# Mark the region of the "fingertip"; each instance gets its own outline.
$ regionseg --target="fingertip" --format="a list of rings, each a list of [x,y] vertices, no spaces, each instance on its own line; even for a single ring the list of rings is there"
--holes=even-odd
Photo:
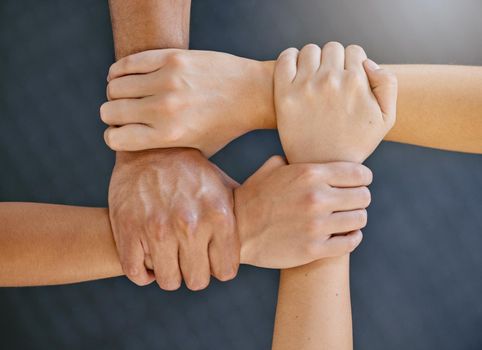
[[[319,45],[312,43],[308,43],[310,44],[306,44],[302,49],[302,51],[305,50],[320,50],[321,52],[321,47],[320,49]]]
[[[195,291],[200,291],[205,289],[209,286],[210,282],[210,278],[209,277],[206,279],[194,279],[187,281],[185,281],[186,285],[187,288],[192,291],[197,292]]]
[[[380,70],[381,68],[377,63],[370,59],[366,59],[363,63],[364,66],[366,70],[373,72],[374,71]]]
[[[284,57],[287,56],[297,55],[299,52],[299,50],[298,49],[294,47],[291,47],[286,49],[281,52],[278,58]]]
[[[99,108],[99,112],[101,121],[106,124],[109,125],[107,122],[107,118],[106,113],[107,103],[109,102],[104,102]]]
[[[277,61],[276,61],[274,77],[275,82],[275,86],[278,84],[288,83],[292,82],[295,78],[297,73],[297,63],[299,50],[295,48],[289,48],[280,53]]]
[[[107,80],[108,83],[113,79],[116,77],[115,72],[117,65],[118,67],[118,62],[114,62],[109,68],[106,80]]]
[[[129,280],[134,283],[138,286],[145,286],[151,283],[155,280],[155,278],[152,273],[150,273],[144,268],[140,268],[136,266],[127,266],[123,268],[124,272]]]
[[[237,275],[239,265],[235,266],[233,264],[233,266],[225,268],[224,268],[220,271],[213,272],[213,276],[217,279],[222,282],[226,282],[234,279]]]
[[[110,149],[114,151],[118,151],[118,149],[117,144],[116,144],[114,139],[115,137],[114,135],[117,128],[112,126],[109,126],[104,132],[103,136],[106,144]]]
[[[373,174],[372,170],[365,165],[362,164],[363,172],[364,170],[365,176],[364,174],[366,181],[366,186],[372,184],[373,180]]]
[[[361,243],[363,239],[363,234],[361,230],[357,230],[352,233],[350,238],[350,242],[352,249],[351,251],[354,251]]]
[[[330,49],[341,50],[345,50],[345,49],[344,45],[339,42],[335,41],[328,41],[323,47],[323,49]]]
[[[169,292],[178,290],[181,286],[181,281],[161,281],[157,280],[157,283],[160,289],[164,290]]]
[[[268,164],[273,167],[280,167],[286,165],[287,163],[284,157],[283,157],[279,155],[276,155],[272,156],[267,160],[265,164]]]

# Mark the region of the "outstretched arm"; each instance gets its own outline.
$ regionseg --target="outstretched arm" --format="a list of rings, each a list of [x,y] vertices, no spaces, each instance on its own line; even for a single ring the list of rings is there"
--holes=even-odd
[[[275,104],[278,114],[278,125],[283,148],[290,162],[324,162],[336,159],[363,162],[375,149],[394,123],[397,88],[395,78],[367,59],[365,52],[360,47],[352,46],[345,50],[339,43],[328,43],[322,50],[314,45],[306,45],[300,53],[295,49],[289,49],[280,55],[275,72]],[[349,255],[337,258],[326,259],[293,269],[283,270],[281,276],[273,344],[273,350],[292,349],[325,349],[344,350],[352,348],[352,328],[349,283]],[[365,224],[367,212],[354,209],[353,213]]]
[[[58,205],[30,203],[0,203],[0,286],[33,286],[70,283],[111,277],[123,275],[111,230],[107,208],[87,208]]]
[[[190,290],[204,289],[209,283],[211,274],[223,282],[235,277],[239,264],[239,242],[234,230],[235,222],[233,210],[232,185],[198,150],[180,148],[136,153],[118,152],[109,188],[109,198],[110,218],[118,251],[124,271],[129,278],[138,285],[145,285],[155,280],[162,289],[171,290],[178,289],[183,278]],[[109,0],[116,53],[117,59],[139,51],[169,47],[188,48],[190,0]],[[148,138],[142,131],[139,125],[133,125],[128,128],[135,133],[140,140]],[[144,259],[149,254],[152,259],[154,272],[145,268]],[[108,99],[116,99],[109,84],[107,91]],[[129,103],[123,99],[118,99],[119,103]]]
[[[482,153],[482,67],[435,65],[390,65],[386,67],[394,72],[398,79],[399,87],[397,121],[394,127],[385,139],[390,141],[448,150],[475,153]]]
[[[350,206],[367,207],[370,199],[367,187],[371,173],[366,167],[353,163],[286,165],[282,157],[273,157],[241,186],[235,189],[237,224],[237,231],[241,244],[241,263],[268,268],[286,268],[302,265],[327,256],[343,255],[356,247],[355,235],[331,238],[331,234],[359,224],[356,218],[344,213]],[[23,286],[61,284],[79,282],[123,275],[111,230],[107,209],[31,203],[0,203],[0,286]],[[298,235],[297,228],[306,226],[312,228],[322,219],[324,230],[313,229],[302,236]],[[332,187],[348,182],[360,187],[356,190]],[[152,260],[147,255],[146,266],[152,268]]]
[[[191,0],[109,0],[110,11],[116,58],[119,59],[124,57],[141,51],[164,48],[187,48],[189,43],[189,28]]]
[[[149,99],[126,112],[122,104],[110,103],[105,105],[101,116],[107,124],[118,124],[144,122],[151,138],[140,143],[135,143],[131,133],[117,133],[109,144],[113,149],[136,149],[166,147],[172,145],[188,145],[199,148],[209,156],[234,138],[254,129],[265,128],[276,128],[277,124],[273,103],[273,88],[272,81],[274,62],[259,62],[222,53],[204,51],[160,50],[147,52],[133,56],[128,66],[121,61],[111,68],[112,78],[135,73],[147,73],[132,80],[114,79],[111,83],[114,93],[120,94],[127,90],[126,86],[130,84],[130,92],[123,97],[137,97],[145,95],[159,96],[159,100]],[[456,151],[482,153],[482,67],[449,66],[443,65],[390,65],[389,69],[394,72],[399,81],[398,121],[385,140]],[[167,109],[162,97],[168,94],[171,103]],[[151,111],[161,110],[159,114]]]

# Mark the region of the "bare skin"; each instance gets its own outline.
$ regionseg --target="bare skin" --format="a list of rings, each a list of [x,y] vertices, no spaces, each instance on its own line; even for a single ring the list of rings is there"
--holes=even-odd
[[[138,285],[146,285],[156,280],[161,289],[172,290],[178,289],[183,278],[188,288],[194,290],[204,289],[209,283],[211,274],[223,282],[236,276],[240,258],[238,237],[234,229],[232,186],[218,170],[198,152],[191,149],[178,149],[174,151],[160,150],[130,154],[118,152],[109,190],[109,207],[114,236],[123,268],[128,278]],[[117,59],[145,50],[170,47],[188,48],[190,0],[175,1],[169,0],[109,0],[116,55]],[[147,269],[144,262],[147,256],[152,259],[154,271]],[[137,127],[130,126],[131,131],[136,135]],[[111,95],[109,86],[106,94]]]
[[[111,135],[109,146],[114,149],[140,149],[169,147],[174,145],[196,147],[208,155],[212,155],[234,138],[254,129],[275,129],[277,124],[273,101],[273,61],[259,62],[222,53],[205,51],[157,50],[131,56],[128,62],[120,61],[112,66],[109,74],[112,79],[110,85],[116,94],[122,94],[122,100],[105,103],[101,111],[101,117],[107,124],[118,126],[136,124],[144,126],[142,133],[148,137],[139,142],[123,127],[112,127],[106,132]],[[455,151],[475,153],[482,153],[482,99],[479,94],[482,89],[482,67],[403,65],[389,65],[389,69],[397,76],[399,83],[397,121],[385,140]],[[141,98],[129,104],[128,97]],[[169,100],[168,109],[163,108],[167,96]]]
[[[243,185],[235,189],[236,206],[239,217],[237,223],[241,246],[241,263],[269,268],[294,267],[314,261],[328,254],[343,255],[353,250],[360,242],[362,236],[356,233],[347,236],[331,237],[332,233],[350,229],[361,229],[364,223],[353,217],[345,217],[342,212],[355,207],[365,208],[370,202],[367,186],[371,180],[371,172],[364,166],[352,163],[286,165],[281,157],[273,157]],[[35,203],[0,203],[0,286],[25,286],[63,284],[119,276],[124,274],[110,227],[108,210],[103,208],[87,208]],[[300,227],[318,228],[320,216],[323,218],[323,229],[306,231],[306,235],[300,235]],[[152,260],[148,257],[146,261],[147,268],[152,268]],[[354,189],[336,187],[349,183]],[[298,203],[294,209],[292,202]]]
[[[338,43],[328,43],[321,49],[314,45],[306,45],[300,53],[295,49],[288,49],[280,55],[274,75],[275,103],[283,146],[291,162],[325,162],[334,159],[342,159],[363,162],[374,150],[395,122],[397,94],[397,82],[395,76],[369,60],[361,47],[351,46],[345,49]],[[349,278],[349,255],[325,259],[293,269],[282,270],[280,280],[273,344],[274,350],[303,349],[353,349]],[[329,142],[319,142],[320,138],[329,140]]]

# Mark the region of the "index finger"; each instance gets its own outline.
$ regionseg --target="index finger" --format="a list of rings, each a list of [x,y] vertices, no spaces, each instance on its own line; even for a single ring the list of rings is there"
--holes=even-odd
[[[362,164],[345,162],[336,162],[324,164],[324,172],[326,177],[325,179],[330,186],[342,188],[367,186],[370,185],[373,179],[373,175],[370,169]]]
[[[157,50],[150,50],[137,53],[124,57],[112,64],[109,70],[107,81],[126,75],[133,74],[142,74],[154,72],[164,66],[168,56],[176,50],[174,49],[159,49]]]
[[[278,58],[275,65],[274,76],[275,87],[292,83],[296,76],[297,72],[297,65],[298,55],[299,51],[295,48],[288,48],[281,53]]]
[[[141,241],[135,235],[116,224],[115,218],[111,217],[112,227],[114,234],[114,238],[122,268],[128,279],[139,286],[144,286],[149,284],[155,280],[153,273],[147,270],[144,264],[144,250]]]

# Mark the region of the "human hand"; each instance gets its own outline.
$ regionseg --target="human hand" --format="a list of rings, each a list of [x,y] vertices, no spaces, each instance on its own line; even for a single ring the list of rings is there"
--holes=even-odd
[[[106,143],[115,151],[132,151],[157,148],[190,147],[199,149],[207,156],[211,156],[232,140],[254,129],[275,128],[272,83],[273,67],[271,63],[265,63],[216,52],[172,49],[146,51],[123,58],[112,65],[109,71],[109,81],[107,92],[110,101],[101,106],[101,119],[110,126],[105,133]]]
[[[236,184],[220,170],[203,157],[197,149],[173,149],[126,153],[118,153],[115,167],[112,175],[109,192],[110,219],[121,263],[128,278],[139,285],[145,285],[156,279],[161,289],[174,290],[180,286],[183,277],[188,288],[195,290],[204,289],[209,283],[211,274],[217,278],[224,281],[232,278],[236,275],[239,263],[239,243],[234,219],[232,191]],[[154,266],[154,274],[145,267],[145,257]]]
[[[322,258],[345,255],[354,250],[362,240],[361,229],[367,224],[367,214],[365,209],[370,203],[370,193],[367,187],[372,181],[371,171],[363,165],[354,163],[303,164],[286,165],[282,157],[276,156],[269,160],[240,187],[235,190],[235,210],[241,247],[241,263],[268,268],[289,268],[303,265]]]
[[[397,81],[395,76],[368,59],[363,49],[355,45],[344,48],[338,43],[331,42],[325,45],[322,51],[318,46],[311,44],[306,46],[299,52],[293,48],[285,50],[279,57],[275,69],[274,77],[275,93],[275,104],[278,128],[285,153],[289,162],[317,162],[344,161],[363,162],[376,148],[394,124],[396,116],[397,88]]]

